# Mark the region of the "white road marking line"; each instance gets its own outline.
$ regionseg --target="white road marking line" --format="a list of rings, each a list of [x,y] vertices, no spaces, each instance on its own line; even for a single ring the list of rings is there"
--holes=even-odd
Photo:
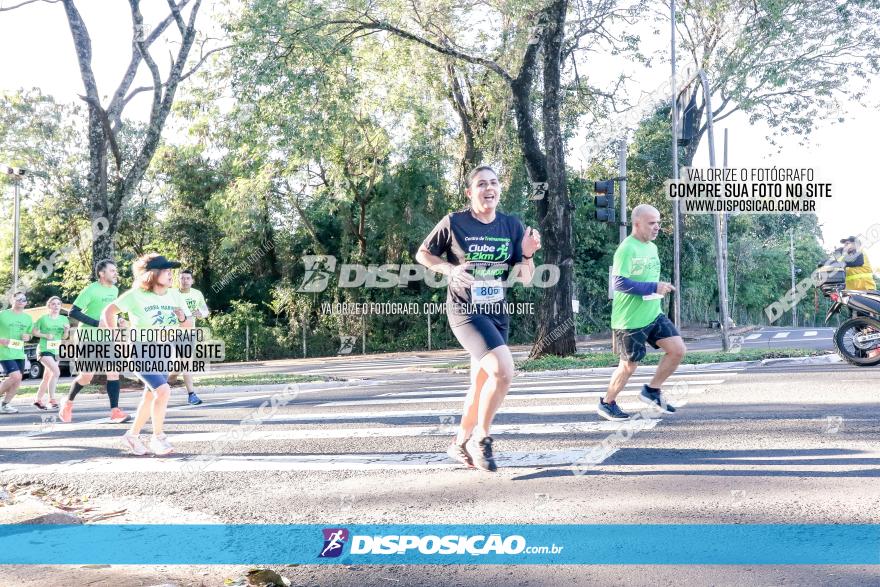
[[[806,337],[813,337],[817,335],[818,333],[819,332],[815,330],[812,330],[804,332],[803,336]]]
[[[607,387],[609,376],[600,378],[586,378],[572,377],[543,380],[539,379],[531,380],[515,380],[511,387],[510,391],[539,390],[549,390],[572,384],[576,384],[583,388],[588,386],[581,383],[604,382],[602,388]],[[429,385],[421,386],[424,391],[391,392],[378,394],[374,397],[403,397],[435,394],[440,395],[449,393],[448,389],[466,390],[470,382],[464,382],[459,384],[447,385]],[[690,381],[689,378],[702,377],[708,373],[674,376],[667,380],[668,388],[678,381],[687,381],[687,383],[699,383],[699,381]],[[535,383],[552,383],[556,385],[549,387],[530,387],[529,385]],[[637,377],[633,376],[628,381],[650,381],[650,376]],[[721,375],[734,376],[738,373],[711,372],[711,375]]]
[[[96,425],[109,423],[109,417],[105,417],[73,423],[64,423],[59,420],[52,426],[43,431],[36,431],[27,434],[34,436],[44,436],[59,432],[76,431],[93,428]],[[213,401],[209,399],[200,405],[189,405],[169,407],[165,414],[171,414],[189,410],[195,408],[202,408],[212,406],[218,406],[247,401],[265,399],[269,399],[277,394],[262,394],[250,396],[242,396],[225,400],[217,401]],[[341,389],[351,389],[344,387],[338,388],[331,388],[304,390],[299,391],[299,394],[314,393],[322,391]],[[132,419],[135,417],[136,407],[129,414]],[[277,391],[283,391],[283,386]],[[129,424],[131,420],[130,421],[124,424]]]
[[[368,405],[391,405],[415,403],[433,403],[460,402],[465,396],[465,391],[458,395],[436,397],[414,398],[409,397],[403,398],[367,399],[327,402],[318,404],[314,407],[338,407]],[[526,394],[509,393],[505,399],[515,399],[519,400],[580,398],[603,397],[607,386],[602,384],[601,386],[579,386],[580,389],[595,388],[597,391],[578,391],[554,393]],[[725,380],[703,380],[692,382],[696,385],[716,385],[721,383]],[[640,392],[641,384],[627,384],[623,392],[625,396],[628,387],[632,393]],[[557,389],[557,387],[529,387],[520,390],[550,390]]]
[[[791,333],[792,332],[786,331],[784,332],[780,332],[774,335],[772,338],[775,339],[787,338]]]
[[[35,470],[42,474],[77,473],[101,474],[124,473],[167,473],[188,474],[188,465],[195,473],[203,469],[212,472],[332,470],[435,469],[464,468],[459,464],[455,463],[444,453],[405,453],[401,454],[352,454],[252,456],[242,455],[223,456],[213,460],[186,459],[181,457],[138,457],[126,455],[122,457],[67,461],[55,464],[16,464],[0,465],[0,473],[8,473]],[[502,452],[495,457],[499,467],[574,466],[582,459],[592,456],[593,451],[585,449],[534,452]]]
[[[283,422],[294,422],[360,420],[446,416],[460,416],[461,410],[458,406],[454,408],[372,412],[367,413],[361,412],[342,413],[338,412],[324,412],[292,414],[272,414],[262,419],[262,421]],[[499,410],[498,414],[556,414],[595,413],[596,405],[592,403],[586,404],[550,405],[526,406],[505,406]],[[622,410],[632,413],[644,410],[648,414],[655,412],[640,400],[635,402],[619,403]],[[671,403],[677,407],[687,405],[687,398],[672,398]],[[699,393],[692,390],[691,394]]]
[[[610,374],[604,375],[566,376],[533,378],[520,376],[513,379],[511,390],[523,385],[546,384],[565,385],[569,383],[578,382],[588,383],[593,382],[603,382],[607,383],[610,379]],[[738,375],[742,369],[735,371],[718,371],[675,373],[666,382],[673,383],[679,380],[685,380],[710,376],[728,376],[733,377]],[[429,383],[414,386],[418,389],[440,390],[447,389],[460,389],[461,384],[449,384],[437,385]],[[628,381],[649,381],[653,376],[649,374],[632,376]],[[404,383],[395,383],[392,385],[407,385]],[[385,393],[378,396],[391,395],[391,393]],[[414,392],[405,392],[412,394],[423,392]]]
[[[457,430],[457,426],[440,424],[436,426],[406,426],[345,429],[272,430],[256,429],[240,435],[232,435],[233,429],[222,432],[204,432],[172,434],[168,438],[173,444],[184,443],[217,443],[221,446],[227,442],[231,444],[244,441],[316,440],[325,439],[414,437],[453,436]],[[661,419],[642,418],[637,420],[614,422],[601,420],[584,422],[556,422],[521,424],[497,424],[492,427],[492,435],[534,435],[608,433],[620,430],[642,431],[654,428]],[[25,448],[54,450],[58,447],[47,447],[44,442],[27,442],[25,437],[12,437],[15,441],[7,448]],[[116,443],[117,437],[102,437],[94,440],[110,440]]]
[[[833,340],[833,337],[815,337],[807,339],[808,338],[794,339],[786,339],[785,343],[798,342],[813,342],[825,340]],[[828,350],[831,351],[830,347]]]
[[[745,337],[745,340],[754,340],[759,338],[763,335],[760,333],[753,333]]]

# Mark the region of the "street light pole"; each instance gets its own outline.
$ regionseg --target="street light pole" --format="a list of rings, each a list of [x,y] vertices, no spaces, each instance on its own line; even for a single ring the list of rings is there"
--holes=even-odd
[[[14,230],[13,247],[14,251],[13,256],[13,292],[18,292],[19,274],[19,262],[20,240],[20,196],[19,187],[20,179],[16,178],[14,181]]]
[[[716,266],[718,276],[719,304],[722,340],[722,349],[725,353],[730,350],[728,324],[729,319],[726,265],[724,255],[722,236],[723,229],[721,213],[715,213]],[[700,77],[704,94],[705,107],[707,114],[707,128],[709,147],[710,167],[715,168],[716,164],[714,138],[714,122],[711,104],[709,84],[705,72],[701,69],[698,73]]]
[[[0,165],[0,173],[5,173],[10,176],[13,182],[14,194],[14,222],[13,255],[13,285],[12,292],[18,291],[19,275],[20,235],[20,197],[19,184],[23,176],[28,173],[28,170],[18,167],[14,167],[7,165]]]
[[[626,137],[621,141],[619,152],[619,167],[618,171],[620,180],[620,206],[619,229],[619,242],[622,242],[627,236],[627,178],[627,140]]]
[[[789,249],[790,257],[791,287],[791,291],[795,291],[796,285],[796,271],[794,251],[794,229],[789,229],[790,245]],[[798,323],[797,302],[792,307],[792,324],[794,328],[798,328]]]

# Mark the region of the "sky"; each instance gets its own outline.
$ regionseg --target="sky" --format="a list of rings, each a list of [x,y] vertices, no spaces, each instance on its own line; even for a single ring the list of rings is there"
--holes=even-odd
[[[818,178],[832,183],[832,199],[819,202],[817,213],[826,249],[833,248],[841,237],[863,233],[871,226],[880,222],[880,199],[877,192],[876,171],[878,167],[876,141],[880,131],[880,81],[876,81],[866,100],[875,108],[851,105],[841,114],[846,122],[836,124],[822,123],[802,146],[794,136],[777,139],[782,148],[781,152],[765,139],[770,130],[762,124],[751,125],[744,114],[736,114],[720,122],[716,130],[716,151],[720,163],[724,128],[729,129],[729,162],[731,167],[813,167]],[[0,77],[0,90],[38,87],[60,101],[76,101],[83,88],[64,11],[61,5],[38,2],[10,12],[0,12],[0,58],[4,63]],[[101,95],[111,94],[122,75],[130,55],[130,14],[127,3],[120,0],[83,0],[77,3],[92,37],[94,58],[93,65]],[[645,70],[634,70],[646,90],[652,89],[669,76],[669,66],[667,62]],[[145,23],[155,23],[167,13],[167,3],[160,0],[145,0],[142,4]],[[142,93],[125,112],[146,114],[149,103],[149,93]],[[160,66],[166,66],[168,59],[163,57],[175,47],[156,43],[154,53]],[[708,141],[704,139],[694,165],[708,166]],[[210,12],[217,3],[205,1],[201,15],[208,22],[215,22]],[[146,70],[142,70],[134,85],[147,85],[149,81]],[[880,242],[869,249],[871,257],[880,261]],[[0,0],[0,7],[12,5],[20,0]],[[606,71],[615,71],[609,60]]]

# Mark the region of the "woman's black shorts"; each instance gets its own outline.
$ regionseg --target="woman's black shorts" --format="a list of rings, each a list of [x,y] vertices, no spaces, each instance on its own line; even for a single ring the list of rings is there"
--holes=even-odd
[[[507,344],[509,333],[509,316],[505,315],[501,316],[474,314],[463,318],[459,316],[450,316],[450,325],[455,336],[462,346],[476,359],[480,359],[494,349]]]

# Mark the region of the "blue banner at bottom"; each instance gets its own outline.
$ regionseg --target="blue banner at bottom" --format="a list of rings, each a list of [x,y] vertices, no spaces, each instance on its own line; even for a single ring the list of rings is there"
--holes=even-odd
[[[644,525],[140,525],[0,525],[0,564],[135,564],[139,565],[180,564],[572,564],[752,565],[815,564],[880,564],[880,526],[876,525]]]

